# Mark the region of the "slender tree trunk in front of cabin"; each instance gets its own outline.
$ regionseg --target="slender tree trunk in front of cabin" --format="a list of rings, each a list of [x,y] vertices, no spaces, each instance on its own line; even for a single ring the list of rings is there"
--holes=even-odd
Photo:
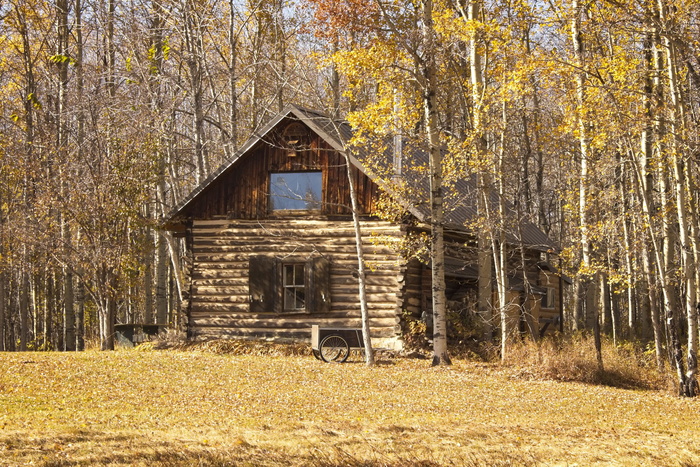
[[[172,265],[173,275],[177,292],[177,300],[180,304],[184,298],[183,294],[184,286],[182,259],[181,250],[177,240],[168,232],[162,232],[161,234],[165,236]]]
[[[500,312],[501,330],[501,361],[505,361],[507,357],[510,338],[510,317],[508,312],[509,304],[507,300],[507,245],[505,233],[505,224],[506,210],[505,201],[506,197],[504,180],[505,138],[505,130],[507,123],[506,102],[502,101],[502,119],[501,148],[499,152],[494,178],[497,184],[498,192],[498,207],[496,219],[491,219],[487,227],[491,234],[491,249],[494,255],[495,272],[498,295],[498,304]],[[488,199],[484,202],[488,207]]]
[[[431,246],[430,250],[432,289],[433,325],[433,356],[432,365],[451,365],[451,360],[448,353],[447,343],[446,288],[445,276],[443,220],[444,214],[442,176],[443,169],[437,118],[436,97],[437,86],[435,57],[433,53],[435,34],[433,23],[433,0],[425,0],[421,3],[422,9],[422,21],[421,30],[424,52],[420,66],[420,73],[422,88],[422,98],[425,138],[429,154],[430,188],[430,214]]]
[[[345,157],[350,195],[354,231],[358,265],[358,293],[360,305],[364,348],[365,362],[367,366],[373,366],[375,362],[374,354],[371,341],[371,333],[369,311],[367,299],[367,293],[366,272],[364,251],[361,226],[359,216],[360,216],[359,205],[351,161],[346,148]]]
[[[483,126],[483,94],[484,86],[482,70],[482,59],[480,51],[480,38],[476,27],[473,26],[470,38],[470,79],[472,103],[472,115],[476,157],[484,168],[477,172],[477,207],[479,220],[482,224],[478,228],[478,285],[477,308],[483,324],[483,337],[486,342],[491,342],[493,337],[493,303],[492,270],[493,266],[492,245],[487,228],[483,223],[488,215],[490,196],[491,182],[486,163],[482,160],[486,157],[486,139]],[[470,0],[465,19],[476,25],[481,20],[482,0]]]

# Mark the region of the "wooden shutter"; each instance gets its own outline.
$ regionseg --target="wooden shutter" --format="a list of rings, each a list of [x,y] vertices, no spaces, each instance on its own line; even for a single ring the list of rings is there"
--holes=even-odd
[[[259,313],[264,312],[276,312],[279,304],[279,286],[277,270],[277,262],[275,258],[271,256],[256,255],[258,256],[251,256],[249,262],[249,291],[250,311]]]
[[[330,311],[331,302],[330,287],[330,263],[328,259],[324,257],[314,257],[309,260],[307,264],[307,282],[308,286],[307,293],[308,307],[307,311],[311,313],[326,313]]]

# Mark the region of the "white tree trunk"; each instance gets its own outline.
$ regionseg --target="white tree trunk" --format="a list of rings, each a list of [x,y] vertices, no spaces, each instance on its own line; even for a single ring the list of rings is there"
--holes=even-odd
[[[430,255],[432,270],[433,344],[433,365],[451,365],[447,347],[446,285],[445,280],[444,245],[443,220],[444,214],[442,176],[442,158],[439,134],[437,126],[436,91],[437,91],[436,66],[432,52],[434,45],[435,32],[433,28],[432,11],[433,13],[432,0],[424,0],[422,4],[422,37],[425,50],[421,67],[421,75],[423,87],[423,96],[422,100],[426,139],[429,153],[430,177],[430,211],[431,245]]]
[[[365,359],[365,363],[369,366],[375,365],[374,353],[372,347],[370,321],[366,290],[366,271],[361,226],[359,216],[359,206],[355,184],[350,159],[346,149],[345,157],[351,202],[352,215],[358,264],[358,293],[360,304]]]

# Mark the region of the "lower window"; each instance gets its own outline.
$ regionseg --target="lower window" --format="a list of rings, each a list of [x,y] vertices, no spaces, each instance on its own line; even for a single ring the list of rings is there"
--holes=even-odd
[[[306,306],[305,277],[305,264],[284,264],[283,267],[284,311],[301,311],[305,310]]]
[[[293,313],[325,313],[330,311],[331,300],[330,289],[330,264],[327,258],[319,256],[279,259],[272,255],[252,255],[249,261],[249,289],[250,311],[258,313],[282,312]]]

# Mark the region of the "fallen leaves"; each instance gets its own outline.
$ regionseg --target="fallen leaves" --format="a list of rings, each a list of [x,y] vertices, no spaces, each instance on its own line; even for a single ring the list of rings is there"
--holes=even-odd
[[[430,368],[425,361],[398,359],[371,369],[360,363],[330,365],[305,356],[263,356],[222,352],[219,344],[215,350],[134,351],[32,354],[33,365],[24,364],[26,354],[0,354],[0,407],[0,466],[5,456],[38,463],[45,448],[71,462],[147,463],[157,458],[182,466],[196,459],[261,457],[261,465],[332,465],[360,463],[411,465],[410,460],[432,462],[425,465],[460,464],[497,464],[509,458],[511,466],[545,463],[621,463],[671,465],[690,459],[700,460],[697,401],[681,400],[659,391],[636,391],[575,383],[515,379],[500,367],[457,360],[451,368]],[[641,460],[634,453],[643,448],[649,460]],[[122,453],[120,458],[111,458],[108,450]],[[43,436],[44,442],[30,441]]]

